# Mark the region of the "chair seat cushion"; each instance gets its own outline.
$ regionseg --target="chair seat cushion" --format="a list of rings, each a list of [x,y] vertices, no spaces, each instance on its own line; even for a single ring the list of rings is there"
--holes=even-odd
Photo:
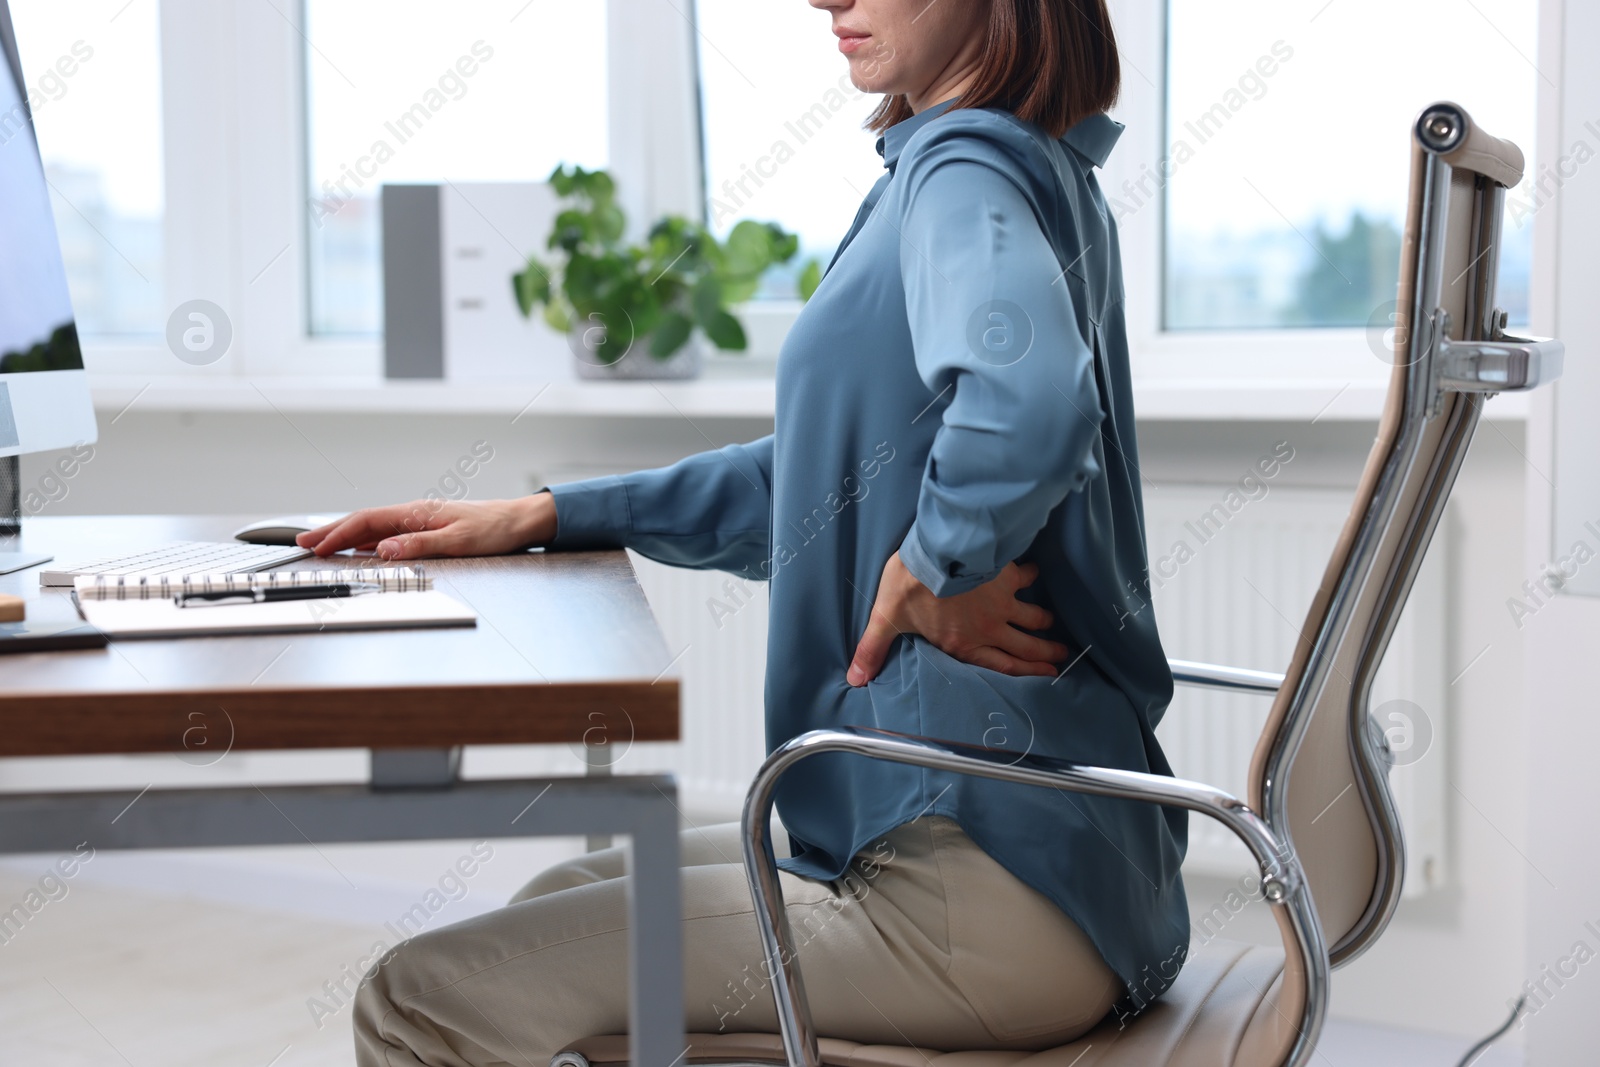
[[[1069,1044],[1038,1052],[992,1051],[941,1051],[823,1039],[818,1044],[824,1063],[833,1067],[1273,1067],[1280,1063],[1300,1020],[1300,1008],[1278,1004],[1284,957],[1281,949],[1212,940],[1190,958],[1178,978],[1162,998],[1137,1017],[1122,1019],[1114,1012],[1089,1033]],[[689,1034],[690,1051],[680,1063],[784,1065],[782,1042],[776,1034]],[[628,1063],[627,1036],[589,1037],[570,1046],[595,1066]]]

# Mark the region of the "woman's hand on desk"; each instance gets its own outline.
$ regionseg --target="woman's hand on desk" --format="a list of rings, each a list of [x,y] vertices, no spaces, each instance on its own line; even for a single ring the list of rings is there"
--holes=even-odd
[[[557,532],[557,519],[553,497],[547,492],[519,499],[476,502],[429,500],[357,511],[335,522],[297,536],[297,544],[323,557],[345,549],[375,550],[379,557],[390,561],[446,556],[486,556],[503,554],[550,542]]]
[[[846,679],[851,686],[864,685],[879,673],[896,637],[905,634],[918,634],[950,656],[967,663],[1016,676],[1052,676],[1070,652],[1065,646],[1022,632],[1047,628],[1054,619],[1045,608],[1017,599],[1016,592],[1031,585],[1039,577],[1036,565],[1008,564],[994,580],[969,592],[939,599],[909,572],[896,552],[889,560],[882,574],[868,626],[855,651]]]

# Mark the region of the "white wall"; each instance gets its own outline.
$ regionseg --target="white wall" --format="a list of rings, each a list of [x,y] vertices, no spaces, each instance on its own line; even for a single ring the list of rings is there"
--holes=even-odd
[[[478,441],[488,441],[495,455],[469,484],[469,498],[480,499],[527,494],[551,479],[658,464],[711,446],[697,425],[711,435],[717,445],[770,433],[770,420],[608,419],[450,415],[431,416],[306,413],[141,412],[136,406],[112,422],[103,411],[93,460],[67,486],[67,497],[39,514],[136,513],[270,514],[331,511],[416,499],[437,486],[438,479]],[[34,487],[55,453],[23,457],[23,488]]]
[[[1562,594],[1537,611],[1521,630],[1527,664],[1525,742],[1528,758],[1525,859],[1514,864],[1526,887],[1524,978],[1539,988],[1524,1027],[1529,1067],[1594,1062],[1600,1042],[1600,871],[1595,815],[1600,809],[1600,698],[1597,694],[1595,657],[1600,645],[1600,597]],[[1595,279],[1600,276],[1600,166],[1591,160],[1571,177],[1538,216],[1535,328],[1567,343],[1567,373],[1557,389],[1540,397],[1529,423],[1527,494],[1527,540],[1521,563],[1528,579],[1571,550],[1576,531],[1555,528],[1558,510],[1600,522],[1600,485],[1592,462],[1600,436],[1595,433],[1595,413],[1600,402],[1600,308],[1595,299]],[[1540,157],[1554,161],[1583,140],[1593,153],[1600,141],[1590,124],[1600,125],[1600,82],[1591,53],[1600,35],[1600,8],[1590,0],[1551,0],[1544,5],[1540,69],[1550,84],[1541,105]]]

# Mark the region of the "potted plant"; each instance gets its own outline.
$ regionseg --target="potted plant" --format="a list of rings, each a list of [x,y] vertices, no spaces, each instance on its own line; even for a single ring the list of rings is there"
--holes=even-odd
[[[773,264],[788,262],[797,252],[799,239],[775,224],[741,220],[721,243],[701,225],[679,216],[666,216],[654,225],[642,246],[624,243],[625,215],[615,201],[615,185],[607,171],[558,166],[548,181],[566,204],[556,217],[546,248],[560,254],[554,264],[530,255],[524,270],[512,276],[516,299],[525,318],[541,307],[545,322],[568,336],[581,378],[690,378],[699,373],[703,354],[701,336],[722,350],[743,351],[748,346],[744,329],[728,308],[753,296],[763,273]]]

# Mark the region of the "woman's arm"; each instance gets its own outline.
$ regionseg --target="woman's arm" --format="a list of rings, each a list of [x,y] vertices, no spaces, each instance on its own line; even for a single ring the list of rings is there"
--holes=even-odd
[[[1029,202],[1015,183],[971,147],[972,138],[949,138],[918,152],[909,160],[901,232],[901,265],[917,368],[932,397],[947,397],[924,477],[914,521],[899,550],[906,568],[940,598],[967,591],[992,581],[1006,565],[1023,554],[1061,501],[1100,472],[1094,455],[1103,417],[1091,349],[1080,334],[1066,275]]]
[[[298,537],[298,543],[322,556],[350,548],[374,548],[382,559],[493,555],[540,545],[562,548],[631,547],[654,559],[680,566],[723,569],[765,580],[770,533],[772,437],[695,455],[667,468],[556,485],[528,498],[479,502],[427,500],[359,511]]]
[[[732,571],[760,581],[770,577],[771,487],[774,439],[771,435],[748,444],[738,444],[694,455],[665,468],[551,486],[559,521],[553,548],[629,547],[652,559],[675,566]]]
[[[1100,469],[1094,455],[1102,414],[1092,351],[1080,334],[1065,272],[1022,189],[1001,169],[1007,156],[982,135],[997,131],[1013,142],[1017,132],[959,128],[992,121],[977,113],[959,115],[902,159],[900,208],[901,266],[917,369],[935,402],[948,397],[930,450],[913,524],[883,571],[870,620],[853,657],[847,681],[860,686],[877,674],[900,633],[916,633],[957,659],[1013,675],[1052,675],[1069,650],[1022,632],[1051,626],[1049,612],[1015,598],[1037,576],[1036,568],[1016,564],[1066,495],[1087,483]]]

